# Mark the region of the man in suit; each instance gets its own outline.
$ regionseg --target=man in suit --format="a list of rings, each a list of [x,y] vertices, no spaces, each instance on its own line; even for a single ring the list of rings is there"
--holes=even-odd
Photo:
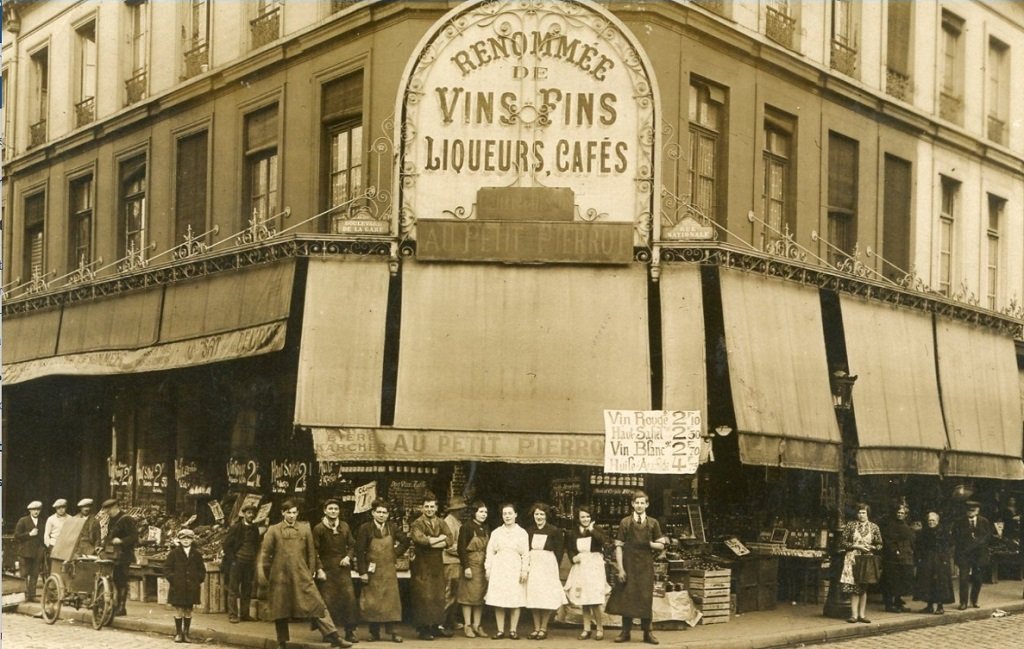
[[[974,608],[979,608],[978,601],[985,571],[989,568],[991,557],[988,544],[994,535],[994,528],[989,520],[980,515],[980,502],[968,500],[966,516],[955,521],[952,532],[955,549],[954,558],[959,570],[959,610],[965,610],[969,605]]]
[[[31,602],[36,601],[36,594],[37,582],[45,560],[44,529],[40,516],[42,505],[41,501],[31,501],[27,507],[27,515],[20,518],[16,524],[14,536],[19,545],[21,577],[26,580],[26,601]]]

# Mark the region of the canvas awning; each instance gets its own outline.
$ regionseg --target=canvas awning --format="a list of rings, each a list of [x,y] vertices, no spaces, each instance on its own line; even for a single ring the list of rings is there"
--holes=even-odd
[[[832,402],[818,289],[750,273],[721,269],[721,289],[729,374],[739,437],[740,457],[742,463],[836,472],[840,465],[840,434]]]
[[[380,418],[384,346],[389,277],[387,260],[368,260],[310,259],[307,275],[295,403],[295,425],[307,427],[346,428],[356,426],[379,426]]]
[[[932,319],[929,314],[867,302],[852,296],[841,295],[841,307],[850,373],[858,377],[852,394],[858,438],[857,465],[860,474],[915,474],[938,475],[940,471],[940,457],[947,444],[937,380]]]
[[[3,318],[3,353],[2,357],[5,367],[4,382],[10,381],[6,371],[7,367],[35,359],[45,358],[56,353],[62,313],[60,307],[43,311],[36,311]]]
[[[961,322],[936,318],[936,333],[939,379],[949,445],[945,470],[946,475],[1019,480],[1024,479],[1024,464],[1022,460],[1022,418],[1015,347],[1011,338],[983,328],[970,326]]]
[[[663,361],[663,410],[698,410],[707,415],[707,382],[705,360],[705,335],[700,266],[688,264],[664,264],[660,276],[662,357]],[[706,415],[701,419],[706,433],[708,425]]]
[[[580,266],[546,267],[410,262],[403,267],[402,310],[394,429],[364,430],[361,447],[351,449],[378,457],[409,460],[494,459],[515,462],[555,462],[601,464],[605,409],[650,409],[647,287],[644,267],[599,268]],[[439,445],[444,439],[458,440],[457,447]]]
[[[294,259],[230,272],[108,298],[97,299],[64,307],[55,354],[9,365],[5,364],[4,382],[12,384],[50,375],[107,375],[165,370],[245,357],[278,351],[284,347],[294,273]]]

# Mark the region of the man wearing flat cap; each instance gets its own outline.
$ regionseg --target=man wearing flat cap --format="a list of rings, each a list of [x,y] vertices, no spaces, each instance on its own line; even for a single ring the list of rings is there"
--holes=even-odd
[[[115,587],[117,600],[114,615],[119,616],[126,615],[126,603],[128,592],[128,578],[130,565],[134,560],[134,550],[138,540],[137,523],[133,518],[122,511],[116,499],[111,498],[104,501],[101,506],[101,511],[107,515],[108,519],[106,536],[103,542],[104,547],[114,547],[114,563],[112,578]]]
[[[82,555],[91,555],[97,552],[97,548],[100,544],[101,540],[101,532],[99,522],[96,517],[92,512],[94,503],[93,499],[89,498],[84,498],[77,502],[78,513],[74,517],[84,519],[83,521],[76,553]]]
[[[959,570],[959,609],[964,610],[969,606],[979,608],[978,601],[985,573],[989,568],[991,560],[989,544],[994,534],[994,528],[989,520],[980,515],[980,503],[976,501],[966,501],[966,516],[962,516],[954,523],[952,531],[953,542],[955,547],[954,558]]]
[[[462,569],[458,553],[457,543],[445,549],[442,557],[445,579],[445,629],[449,631],[461,629],[463,625],[456,622],[460,609],[456,602],[459,581],[462,575]],[[443,520],[454,538],[458,539],[464,516],[468,506],[462,497],[456,496],[451,499],[446,508],[446,515]]]
[[[58,498],[53,504],[54,513],[48,517],[45,524],[44,539],[44,543],[48,555],[54,546],[59,535],[65,523],[69,517],[67,513],[67,500],[63,498]]]
[[[27,514],[19,519],[15,528],[14,538],[19,543],[20,565],[20,576],[26,581],[26,601],[31,602],[36,601],[36,589],[39,576],[45,560],[44,529],[40,516],[42,505],[41,501],[32,501],[27,506]]]
[[[228,601],[227,605],[229,622],[252,621],[250,614],[250,602],[256,571],[256,561],[259,555],[261,539],[261,532],[254,520],[257,509],[253,503],[242,505],[241,515],[229,529],[223,544],[224,561],[228,566]]]
[[[313,527],[312,531],[316,552],[325,573],[325,579],[317,583],[323,599],[336,626],[344,629],[346,642],[358,642],[355,633],[358,622],[358,606],[351,576],[355,561],[355,538],[349,525],[340,518],[341,504],[339,500],[331,498],[323,502],[323,518]]]

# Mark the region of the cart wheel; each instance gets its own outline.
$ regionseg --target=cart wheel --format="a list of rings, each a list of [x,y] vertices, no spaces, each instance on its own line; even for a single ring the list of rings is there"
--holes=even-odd
[[[114,590],[109,577],[103,576],[98,576],[95,581],[93,597],[90,607],[92,615],[92,625],[94,629],[99,630],[104,626],[109,624],[113,618],[114,606]]]
[[[61,610],[64,594],[63,583],[59,575],[51,574],[44,581],[41,601],[42,607],[41,613],[44,620],[49,624],[55,623],[59,616]]]

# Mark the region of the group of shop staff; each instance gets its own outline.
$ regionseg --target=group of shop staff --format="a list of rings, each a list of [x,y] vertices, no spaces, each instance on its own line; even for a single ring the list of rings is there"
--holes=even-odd
[[[869,623],[866,610],[868,587],[876,583],[880,585],[886,612],[910,612],[903,597],[912,594],[914,600],[927,603],[920,613],[944,614],[944,604],[954,604],[953,565],[958,569],[959,609],[978,608],[982,584],[991,562],[989,545],[995,533],[993,524],[980,513],[980,502],[968,500],[965,504],[965,515],[958,516],[950,526],[941,525],[939,512],[927,511],[925,526],[916,531],[908,522],[909,508],[904,504],[898,505],[893,517],[883,523],[884,532],[870,518],[870,507],[864,503],[857,505],[857,519],[844,524],[841,542],[845,553],[840,580],[842,590],[851,595],[851,615],[847,621]],[[1011,534],[1019,534],[1019,528],[1011,527]]]
[[[528,639],[546,640],[549,621],[559,606],[571,602],[582,607],[584,624],[579,640],[604,638],[602,608],[610,588],[605,577],[604,547],[615,547],[617,580],[607,604],[608,613],[622,616],[622,629],[615,642],[629,641],[634,619],[639,618],[645,643],[659,644],[651,630],[655,556],[667,543],[657,520],[646,515],[649,497],[638,491],[631,500],[634,513],[621,521],[614,540],[595,528],[590,507],[581,507],[571,528],[563,532],[548,521],[548,506],[539,502],[530,509],[531,526],[520,528],[514,503],[501,504],[501,524],[493,531],[487,523],[489,511],[484,502],[467,503],[454,497],[442,519],[435,495],[425,495],[420,514],[404,533],[401,525],[390,520],[390,505],[380,498],[371,504],[371,518],[354,533],[340,517],[341,503],[333,498],[324,502],[322,519],[312,526],[298,521],[298,507],[292,500],[281,503],[282,522],[270,526],[262,536],[254,519],[255,507],[243,507],[240,519],[232,525],[224,542],[225,561],[228,565],[228,613],[230,622],[248,621],[253,582],[266,586],[268,614],[274,621],[279,649],[289,641],[289,620],[306,619],[334,647],[348,647],[357,642],[357,624],[367,623],[370,640],[404,641],[394,626],[403,619],[398,580],[399,564],[410,554],[410,617],[421,641],[453,636],[460,609],[463,633],[469,638],[518,639],[520,609],[529,608],[534,628]],[[498,629],[491,635],[483,627],[483,606],[493,608]],[[565,585],[560,581],[559,564],[566,553],[573,563]],[[358,598],[353,583],[353,570],[361,582]],[[468,520],[459,515],[468,509]]]

